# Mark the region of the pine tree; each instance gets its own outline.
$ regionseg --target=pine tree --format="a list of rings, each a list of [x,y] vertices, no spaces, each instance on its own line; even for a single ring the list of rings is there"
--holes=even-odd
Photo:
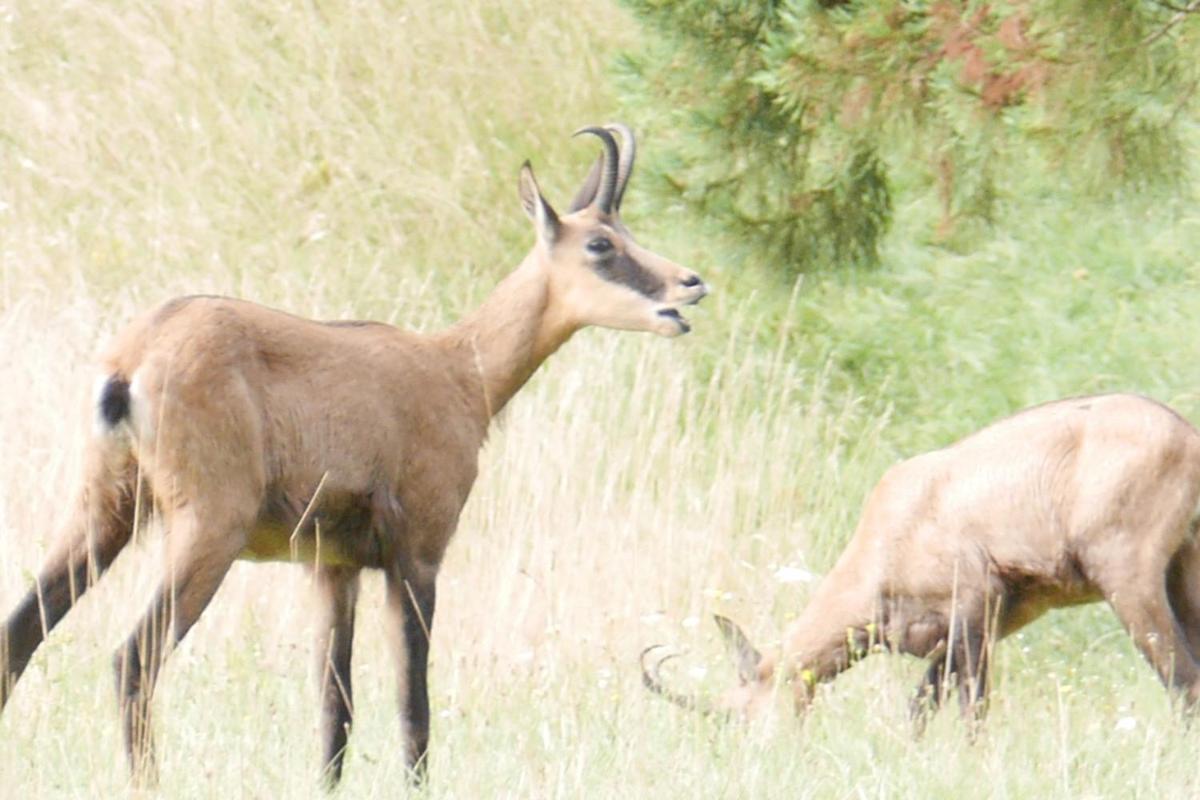
[[[895,164],[918,165],[941,204],[940,236],[964,218],[989,219],[1015,171],[1040,170],[1063,191],[1091,193],[1166,184],[1183,179],[1181,125],[1188,120],[1200,73],[1200,1],[1174,7],[1166,0],[1014,0],[988,3],[945,0],[623,0],[650,31],[648,48],[624,60],[627,90],[636,96],[660,134],[670,130],[670,155],[662,164],[668,189],[770,260],[781,260],[792,272],[822,265],[874,262],[891,218]]]

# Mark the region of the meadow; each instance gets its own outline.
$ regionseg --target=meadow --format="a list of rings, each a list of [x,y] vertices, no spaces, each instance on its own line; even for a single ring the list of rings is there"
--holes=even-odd
[[[1066,200],[1035,170],[991,226],[939,243],[935,204],[915,186],[902,193],[880,268],[817,272],[790,283],[776,265],[755,263],[682,207],[657,207],[635,172],[623,212],[641,242],[699,271],[715,291],[693,315],[693,334],[671,341],[614,331],[584,330],[547,363],[504,413],[481,456],[481,474],[441,573],[431,660],[433,735],[428,786],[411,792],[401,764],[392,671],[377,618],[383,585],[365,580],[355,652],[356,718],[341,796],[458,798],[757,797],[869,798],[1192,797],[1200,793],[1200,731],[1183,721],[1106,606],[1052,613],[998,647],[991,714],[984,734],[971,743],[951,706],[918,741],[910,735],[906,701],[924,666],[905,657],[871,657],[824,691],[802,725],[787,710],[754,727],[721,724],[676,710],[643,690],[636,659],[643,646],[662,641],[687,651],[668,674],[681,687],[713,692],[735,678],[708,618],[714,611],[736,618],[763,647],[772,645],[850,536],[864,493],[897,458],[939,446],[1026,405],[1069,395],[1122,389],[1152,395],[1200,423],[1199,216],[1194,195]],[[595,142],[569,137],[582,124],[637,117],[615,90],[610,64],[641,35],[618,6],[604,2],[313,2],[301,5],[213,0],[42,3],[0,2],[0,426],[0,614],[25,591],[47,548],[77,466],[95,350],[133,314],[180,293],[232,294],[311,317],[376,319],[424,331],[445,326],[479,302],[533,242],[515,190],[518,166],[529,157],[551,202],[564,208],[595,155]],[[165,671],[156,702],[163,783],[145,797],[319,797],[306,571],[295,566],[239,564]],[[158,582],[159,535],[148,531],[42,646],[0,719],[0,797],[129,797],[109,663]],[[655,129],[640,129],[643,160],[653,165]]]

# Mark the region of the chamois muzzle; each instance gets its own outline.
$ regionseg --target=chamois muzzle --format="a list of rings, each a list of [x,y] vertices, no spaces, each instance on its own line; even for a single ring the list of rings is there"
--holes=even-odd
[[[685,334],[691,331],[690,323],[681,315],[677,309],[672,308],[668,308],[657,311],[658,315],[674,323],[678,328],[680,334]]]
[[[690,332],[691,328],[689,321],[680,313],[680,308],[697,305],[709,292],[709,288],[698,274],[687,272],[678,280],[675,287],[669,294],[670,305],[659,309],[656,313],[661,318],[672,323],[675,327],[670,335],[681,335]]]

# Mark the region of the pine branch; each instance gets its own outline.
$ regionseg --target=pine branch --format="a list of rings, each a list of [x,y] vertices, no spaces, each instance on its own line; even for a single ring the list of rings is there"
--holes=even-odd
[[[1142,40],[1141,45],[1148,45],[1163,37],[1189,15],[1200,11],[1200,0],[1193,0],[1185,6],[1178,7],[1160,0],[1156,3],[1177,13],[1159,30]]]

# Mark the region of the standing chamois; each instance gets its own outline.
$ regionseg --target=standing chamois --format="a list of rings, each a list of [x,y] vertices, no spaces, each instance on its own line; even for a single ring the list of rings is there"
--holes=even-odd
[[[126,327],[101,358],[82,480],[63,528],[34,585],[11,613],[0,634],[0,709],[41,641],[130,541],[137,508],[152,506],[165,522],[165,573],[146,613],[114,659],[127,754],[136,780],[156,778],[149,707],[164,659],[195,624],[236,559],[297,561],[311,567],[323,607],[317,621],[323,773],[330,785],[340,777],[352,714],[351,652],[360,570],[379,569],[385,574],[387,623],[395,643],[404,758],[418,777],[424,772],[430,719],[426,674],[438,568],[476,476],[478,453],[492,419],[544,361],[580,329],[592,325],[677,336],[690,330],[679,308],[698,302],[708,291],[699,275],[636,244],[618,216],[635,157],[635,138],[623,124],[581,129],[599,138],[604,149],[569,211],[560,218],[542,196],[528,162],[520,169],[519,198],[537,233],[533,248],[478,309],[445,331],[425,336],[377,323],[311,321],[244,301],[215,297],[185,297],[168,302]]]
[[[779,657],[763,657],[733,622],[716,618],[738,665],[739,685],[714,701],[682,695],[664,687],[658,673],[663,657],[646,664],[653,647],[643,653],[643,679],[648,688],[685,707],[751,718],[769,706],[775,680],[792,683],[797,714],[809,706],[816,684],[832,679],[876,646],[929,659],[929,665],[911,706],[917,727],[943,700],[945,680],[955,678],[964,715],[973,720],[984,713],[990,643],[1020,629],[1050,609],[1106,600],[1162,681],[1190,707],[1200,696],[1200,545],[1194,538],[1200,483],[1200,432],[1168,407],[1139,396],[1108,395],[1064,400],[1030,408],[994,424],[946,448],[912,458],[890,468],[869,496],[854,536],[801,615],[786,629]]]

